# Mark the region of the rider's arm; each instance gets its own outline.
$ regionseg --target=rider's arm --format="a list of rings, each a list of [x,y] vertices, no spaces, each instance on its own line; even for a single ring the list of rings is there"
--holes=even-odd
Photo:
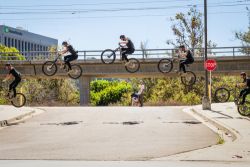
[[[187,56],[187,52],[185,52],[178,50],[178,54],[180,58],[186,58]]]
[[[68,52],[68,51],[67,47],[64,47],[62,51],[61,50],[60,54],[64,54]]]
[[[128,43],[128,39],[124,40],[126,41],[120,41],[119,44],[127,44]]]
[[[248,85],[244,82],[240,83],[238,83],[237,82],[236,87],[238,87],[242,88],[247,86]]]
[[[5,81],[9,80],[12,76],[12,74],[7,74],[7,75],[3,81]]]

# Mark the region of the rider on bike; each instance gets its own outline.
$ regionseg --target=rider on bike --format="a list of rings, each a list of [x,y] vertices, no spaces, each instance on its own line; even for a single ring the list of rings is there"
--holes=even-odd
[[[135,51],[133,42],[127,37],[124,36],[126,35],[120,35],[121,42],[120,40],[119,45],[123,47],[121,48],[122,54],[122,60],[125,60],[126,62],[125,66],[129,61],[127,57],[127,54],[131,54],[135,52],[133,51]]]
[[[21,81],[21,74],[10,64],[6,64],[5,66],[6,70],[10,71],[9,72],[5,79],[3,80],[4,82],[8,80],[12,77],[14,77],[15,78],[13,82],[9,85],[9,90],[7,95],[9,98],[9,95],[11,91],[12,90],[13,90],[14,96],[15,98],[16,96],[16,88]]]
[[[64,61],[67,66],[68,66],[69,70],[68,72],[69,72],[73,69],[71,69],[71,65],[70,62],[77,59],[78,58],[78,54],[77,53],[72,46],[73,45],[67,44],[69,43],[65,41],[63,42],[62,43],[63,47],[64,47],[62,51],[61,50],[61,54],[66,54],[68,51],[69,53],[68,55],[64,56]]]
[[[181,72],[181,69],[185,74],[186,72],[186,70],[185,65],[190,64],[192,64],[194,61],[193,55],[191,51],[187,49],[186,49],[184,45],[181,45],[180,44],[178,53],[181,58],[185,58],[185,60],[180,60],[179,68],[179,72]]]
[[[242,86],[245,88],[241,90],[239,97],[240,99],[242,96],[242,101],[240,103],[242,106],[245,102],[246,97],[249,93],[250,95],[250,78],[247,78],[247,76],[245,72],[241,72],[241,74],[240,74],[243,80],[243,82],[239,84],[235,85],[240,87]]]

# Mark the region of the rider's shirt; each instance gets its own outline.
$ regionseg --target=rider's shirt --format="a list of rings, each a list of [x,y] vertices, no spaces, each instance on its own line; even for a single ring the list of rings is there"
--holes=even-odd
[[[73,56],[77,56],[77,54],[74,48],[70,45],[68,45],[67,48],[68,52],[70,52]]]
[[[16,80],[20,80],[21,78],[21,74],[14,68],[12,68],[9,72],[9,74],[12,74],[15,78]]]
[[[127,45],[128,49],[133,50],[134,50],[134,45],[132,41],[128,38],[128,42]]]
[[[247,78],[243,80],[243,83],[246,83],[247,87],[250,88],[250,78]]]
[[[192,54],[190,50],[185,51],[187,52],[187,54],[186,58],[189,60],[194,61],[193,55]]]

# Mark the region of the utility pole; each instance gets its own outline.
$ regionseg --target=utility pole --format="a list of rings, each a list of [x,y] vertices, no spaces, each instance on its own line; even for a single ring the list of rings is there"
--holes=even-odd
[[[208,72],[209,71],[205,70],[205,93],[202,100],[202,109],[205,110],[211,110],[211,105],[210,101],[208,97]],[[205,42],[204,53],[204,64],[207,59],[207,0],[204,0],[204,37],[205,41],[203,42]]]

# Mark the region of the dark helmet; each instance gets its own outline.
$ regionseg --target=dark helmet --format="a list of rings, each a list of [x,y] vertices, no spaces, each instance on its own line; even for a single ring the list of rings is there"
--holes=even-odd
[[[180,45],[179,48],[185,48],[185,45]]]
[[[120,39],[125,38],[125,35],[120,35]]]
[[[63,45],[67,45],[68,44],[67,41],[63,41],[62,44]]]
[[[245,72],[241,72],[240,75],[242,76],[246,76],[246,73]]]

